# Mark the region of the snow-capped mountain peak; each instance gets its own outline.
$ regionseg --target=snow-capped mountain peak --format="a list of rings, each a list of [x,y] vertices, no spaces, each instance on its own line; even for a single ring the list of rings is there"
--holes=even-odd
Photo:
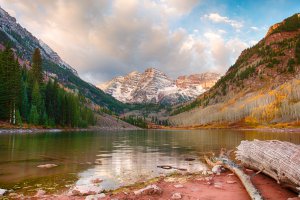
[[[188,76],[181,76],[174,80],[161,71],[155,68],[148,68],[142,73],[134,71],[124,76],[119,76],[103,84],[99,85],[99,88],[121,101],[127,103],[154,103],[175,104],[187,101],[194,99],[209,88],[219,79],[220,75],[215,73],[196,74]]]

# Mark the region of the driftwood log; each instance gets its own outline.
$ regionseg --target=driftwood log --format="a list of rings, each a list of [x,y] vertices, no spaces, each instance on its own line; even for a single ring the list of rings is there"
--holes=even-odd
[[[275,179],[278,183],[295,191],[299,193],[300,189],[300,145],[292,144],[292,143],[273,140],[271,141],[263,141],[255,140],[253,141],[242,141],[240,145],[237,147],[236,156],[237,160],[240,160],[243,166],[256,170],[265,174]]]
[[[263,199],[259,192],[256,188],[252,183],[250,178],[251,177],[244,173],[244,172],[242,168],[231,160],[229,159],[228,152],[226,153],[225,149],[222,149],[219,157],[216,157],[212,160],[206,156],[204,156],[206,163],[211,166],[221,165],[226,168],[233,172],[240,180],[244,186],[249,195],[252,200],[261,200]]]

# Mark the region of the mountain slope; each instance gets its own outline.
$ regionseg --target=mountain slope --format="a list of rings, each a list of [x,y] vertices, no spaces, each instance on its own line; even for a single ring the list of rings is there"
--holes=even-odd
[[[42,41],[33,36],[32,34],[18,24],[15,18],[11,17],[6,11],[0,8],[0,44],[4,45],[9,44],[15,49],[18,56],[23,61],[21,62],[28,65],[31,59],[31,56],[35,48],[40,48],[43,59],[43,69],[47,75],[56,77],[60,83],[69,88],[78,91],[86,97],[90,99],[95,103],[101,106],[106,107],[114,111],[118,112],[122,111],[127,106],[108,95],[96,87],[82,80],[77,74],[76,70],[74,69],[60,58],[58,54],[52,50],[49,46]]]
[[[295,14],[282,22],[272,26],[265,37],[259,43],[252,47],[243,51],[234,65],[230,67],[226,74],[209,90],[198,97],[193,103],[182,106],[173,111],[174,116],[170,118],[173,125],[186,126],[203,125],[211,123],[230,123],[239,121],[244,123],[253,124],[287,122],[298,120],[300,111],[300,83],[299,79],[300,65],[300,14]]]
[[[136,71],[132,72],[125,76],[121,76],[117,77],[110,81],[99,86],[102,90],[119,100],[126,103],[152,103],[171,104],[175,104],[188,101],[194,99],[213,85],[218,79],[220,75],[213,73],[209,73],[199,74],[187,76],[180,76],[175,81],[162,72],[154,68],[147,68],[144,73],[140,73]]]

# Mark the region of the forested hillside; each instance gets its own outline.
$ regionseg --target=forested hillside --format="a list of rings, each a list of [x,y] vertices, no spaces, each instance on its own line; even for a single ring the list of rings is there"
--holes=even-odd
[[[171,117],[171,122],[175,125],[185,126],[202,125],[213,123],[225,123],[240,122],[248,124],[264,124],[284,122],[296,122],[299,120],[300,106],[300,84],[299,78],[300,66],[300,15],[296,14],[270,28],[266,36],[256,45],[243,51],[233,66],[230,67],[225,75],[208,91],[201,95],[198,99],[191,103],[177,108],[172,113],[176,116]]]
[[[39,125],[45,127],[86,127],[95,123],[94,115],[92,110],[86,107],[86,99],[77,93],[71,92],[67,92],[64,88],[59,85],[58,81],[43,75],[41,54],[39,48],[35,49],[32,58],[32,63],[29,70],[26,65],[20,67],[18,59],[12,48],[6,47],[0,54],[0,120],[8,122],[12,124],[21,126],[25,123],[32,125]]]

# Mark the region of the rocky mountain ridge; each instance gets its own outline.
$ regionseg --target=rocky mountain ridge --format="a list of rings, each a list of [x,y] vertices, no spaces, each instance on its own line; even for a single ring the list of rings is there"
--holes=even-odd
[[[120,76],[98,86],[103,90],[117,99],[125,103],[154,103],[171,104],[171,105],[188,101],[194,99],[201,94],[214,85],[220,76],[219,74],[214,73],[210,73],[196,74],[188,76],[181,76],[174,80],[159,70],[154,68],[149,68],[145,70],[145,72],[141,73],[134,71],[124,76]]]

